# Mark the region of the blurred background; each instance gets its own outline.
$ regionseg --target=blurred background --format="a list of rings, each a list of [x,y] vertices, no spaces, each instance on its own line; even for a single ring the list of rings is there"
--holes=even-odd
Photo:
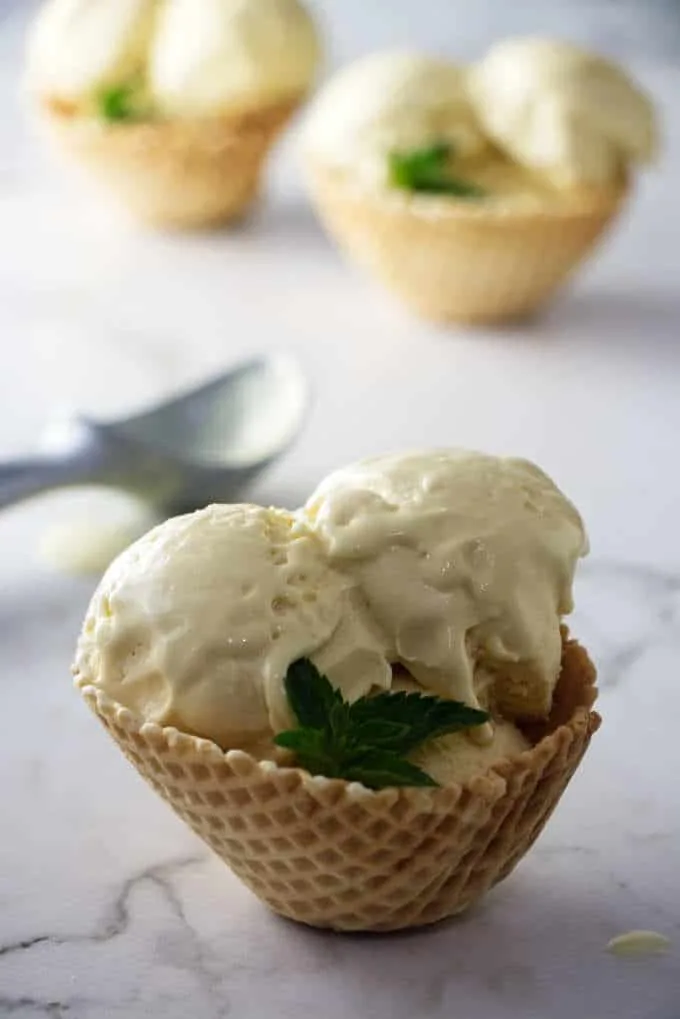
[[[557,34],[625,59],[680,60],[680,3],[676,0],[523,0],[519,3],[494,0],[398,0],[366,2],[359,0],[317,0],[315,6],[331,18],[335,26],[334,56],[341,60],[361,48],[366,50],[386,45],[403,45],[405,41],[457,54],[465,58],[476,58],[493,39],[512,34]]]
[[[524,0],[520,3],[492,0],[373,0],[312,0],[310,6],[334,23],[333,57],[342,60],[359,51],[408,41],[455,52],[465,57],[473,57],[493,39],[502,35],[555,32],[625,58],[662,58],[676,62],[680,57],[680,3],[676,0]],[[0,9],[4,23],[3,52],[10,52],[18,40],[10,34],[13,27],[20,33],[21,22],[39,5],[35,0],[1,0]]]
[[[644,445],[643,432],[659,416],[658,386],[671,385],[673,376],[661,371],[648,395],[641,380],[653,356],[659,369],[671,355],[665,338],[677,320],[677,309],[669,304],[669,285],[676,277],[676,260],[665,241],[673,227],[674,182],[654,171],[642,175],[631,212],[579,282],[574,303],[557,310],[525,334],[457,337],[453,347],[435,330],[415,322],[367,280],[345,267],[322,233],[304,195],[295,154],[295,129],[287,133],[269,167],[266,202],[244,229],[212,235],[165,236],[139,230],[83,195],[33,135],[19,88],[25,26],[38,5],[34,0],[0,0],[0,78],[5,103],[0,124],[0,294],[3,342],[14,354],[5,357],[0,375],[0,457],[19,455],[32,449],[47,418],[75,409],[101,417],[116,415],[201,379],[249,353],[282,348],[299,355],[315,389],[315,410],[294,454],[269,472],[252,497],[294,506],[321,475],[340,462],[405,443],[455,442],[534,456],[579,497],[608,542],[607,514],[617,510],[621,496],[642,500],[643,487],[604,475],[599,464],[628,443]],[[464,59],[478,57],[493,40],[509,34],[544,33],[573,39],[621,59],[649,87],[660,107],[669,166],[676,144],[669,102],[676,93],[680,58],[680,0],[389,0],[311,0],[325,33],[328,69],[373,49],[394,46],[423,47]],[[9,549],[39,546],[45,518],[92,510],[91,494],[67,492],[15,508],[0,516],[0,544]],[[402,358],[414,355],[416,343],[424,351],[420,372],[409,381],[414,410],[407,423],[397,402],[389,412],[374,413],[372,393],[401,382]],[[569,422],[573,401],[570,379],[591,418],[592,459],[578,463]],[[602,406],[597,382],[612,377],[611,349],[590,340],[601,334],[616,338],[617,357],[628,377]],[[429,398],[430,381],[450,374],[457,400],[445,406]],[[644,523],[645,504],[632,530],[657,527],[661,507]],[[644,455],[642,469],[654,484],[656,458]],[[634,419],[629,412],[627,384],[641,403]],[[352,402],[353,428],[345,427],[348,398]],[[523,417],[516,411],[520,393],[527,394]],[[649,445],[672,440],[650,432]],[[641,337],[658,336],[643,350]],[[494,400],[494,415],[483,407]]]
[[[476,58],[493,40],[509,34],[557,34],[582,43],[625,60],[643,63],[680,63],[680,0],[524,0],[520,3],[492,0],[375,0],[310,0],[310,6],[327,25],[332,25],[332,39],[327,39],[329,68],[371,49],[408,44],[430,48],[465,58]],[[10,99],[15,90],[16,71],[19,65],[25,25],[39,5],[38,0],[0,0],[0,71],[3,93]],[[10,101],[10,125],[6,114],[1,129],[3,133],[2,158],[3,170],[17,164],[15,146],[6,144],[16,104]]]

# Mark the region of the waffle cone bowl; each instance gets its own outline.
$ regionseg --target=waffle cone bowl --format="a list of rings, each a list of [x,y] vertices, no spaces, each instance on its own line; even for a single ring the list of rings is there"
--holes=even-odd
[[[111,124],[76,116],[69,111],[50,106],[45,109],[42,121],[58,150],[70,162],[77,165],[111,194],[139,220],[163,228],[195,228],[215,226],[242,217],[258,194],[264,162],[273,143],[299,105],[299,99],[247,114],[200,119]]]
[[[510,204],[497,205],[440,198],[387,193],[377,195],[353,183],[340,173],[314,164],[307,169],[312,197],[326,229],[348,256],[378,278],[420,316],[438,322],[493,322],[525,317],[541,307],[586,257],[616,217],[627,194],[626,184],[590,191],[569,203],[527,210]]]
[[[565,637],[562,669],[550,718],[527,733],[534,744],[531,750],[500,763],[464,784],[433,789],[393,788],[373,792],[360,785],[312,776],[301,770],[258,760],[241,751],[223,751],[211,742],[143,721],[99,692],[88,677],[78,675],[75,682],[90,706],[136,769],[251,890],[275,912],[309,925],[348,931],[390,931],[432,923],[465,910],[510,873],[540,833],[578,765],[601,719],[591,709],[596,697],[595,671],[584,649]]]

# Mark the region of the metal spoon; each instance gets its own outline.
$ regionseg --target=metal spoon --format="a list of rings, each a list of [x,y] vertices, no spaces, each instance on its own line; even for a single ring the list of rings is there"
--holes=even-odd
[[[80,416],[47,429],[43,443],[45,453],[32,458],[0,464],[0,509],[49,489],[86,484],[113,486],[131,491],[166,511],[183,512],[211,502],[232,500],[242,487],[285,450],[300,430],[308,400],[308,388],[298,367],[285,356],[260,357],[240,364],[196,389],[129,418],[104,424]]]

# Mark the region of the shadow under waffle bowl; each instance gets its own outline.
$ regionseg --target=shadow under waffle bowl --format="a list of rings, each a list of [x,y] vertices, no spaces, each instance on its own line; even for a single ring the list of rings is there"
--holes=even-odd
[[[596,697],[595,672],[586,651],[565,635],[562,670],[550,719],[529,735],[538,742],[528,751],[461,785],[435,789],[393,788],[374,792],[359,785],[312,776],[300,770],[258,761],[242,751],[223,752],[215,744],[143,721],[104,696],[81,675],[75,680],[84,697],[136,769],[251,890],[276,912],[310,925],[345,930],[386,931],[432,923],[462,911],[509,874],[540,833],[578,765],[601,719],[591,709]]]
[[[528,316],[546,303],[589,253],[615,219],[628,192],[625,185],[590,191],[577,201],[532,209],[481,201],[463,201],[437,197],[367,190],[337,171],[311,164],[307,168],[311,196],[324,226],[346,254],[383,284],[418,314],[431,321],[472,323],[508,321]]]
[[[158,227],[181,228],[209,227],[240,218],[257,197],[264,163],[269,150],[301,101],[297,99],[258,111],[230,116],[107,124],[92,118],[79,117],[48,105],[41,116],[43,126],[65,159],[85,171],[138,219]]]

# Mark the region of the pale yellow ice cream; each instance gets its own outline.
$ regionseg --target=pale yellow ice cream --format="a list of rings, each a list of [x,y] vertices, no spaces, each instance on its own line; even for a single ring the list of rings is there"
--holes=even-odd
[[[523,166],[543,173],[559,186],[614,184],[628,167],[651,161],[658,146],[656,117],[652,103],[642,89],[623,69],[604,58],[565,42],[538,38],[518,38],[498,43],[469,73],[470,95],[483,128],[502,150]]]
[[[376,640],[353,600],[348,580],[328,566],[321,545],[300,520],[283,511],[247,505],[216,506],[162,523],[122,554],[107,571],[92,599],[79,643],[76,672],[92,679],[106,694],[148,720],[211,738],[224,747],[246,747],[293,723],[281,683],[291,662],[302,656],[311,657],[350,700],[391,682],[391,671]]]
[[[151,92],[161,109],[169,115],[194,116],[232,109],[245,110],[296,98],[306,92],[314,78],[320,58],[319,42],[312,18],[297,0],[170,0],[161,6],[157,31],[152,44],[149,74]]]
[[[529,745],[512,720],[548,714],[561,660],[560,620],[572,608],[571,589],[576,561],[588,548],[580,515],[543,472],[529,462],[449,450],[380,457],[354,464],[329,476],[296,514],[249,505],[217,506],[164,522],[125,551],[109,568],[91,602],[79,643],[75,666],[80,685],[90,682],[143,718],[262,755],[270,754],[272,735],[295,724],[283,685],[289,665],[308,656],[348,701],[384,690],[416,690],[486,708],[492,715],[490,724],[424,744],[411,758],[441,783],[463,780]]]
[[[106,87],[130,80],[142,74],[146,62],[158,0],[49,0],[39,11],[28,36],[26,77],[30,89],[44,97],[76,105]]]
[[[409,760],[427,773],[441,786],[463,782],[485,771],[493,765],[507,758],[513,758],[530,748],[530,743],[512,722],[502,721],[493,724],[491,738],[482,744],[473,733],[456,733],[436,739],[424,744],[416,751],[409,755]]]
[[[416,53],[404,52],[380,52],[361,59],[340,72],[325,86],[313,104],[305,125],[302,142],[306,155],[331,167],[350,170],[369,183],[385,184],[387,175],[387,157],[392,150],[407,150],[442,142],[450,144],[458,157],[466,157],[479,152],[487,145],[467,97],[464,72],[452,63]]]
[[[39,13],[28,38],[27,81],[30,90],[47,99],[71,104],[84,111],[90,110],[103,87],[133,84],[143,95],[150,111],[167,116],[200,117],[247,111],[297,99],[310,87],[320,58],[319,43],[313,21],[298,0],[50,0]]]
[[[475,705],[498,704],[511,715],[546,715],[559,671],[561,651],[560,619],[572,609],[572,583],[576,562],[587,550],[587,540],[578,512],[544,473],[528,461],[493,457],[464,451],[442,451],[373,458],[342,469],[324,480],[306,505],[306,516],[328,551],[332,563],[355,578],[384,637],[389,658],[402,663],[426,691]]]
[[[440,785],[464,782],[502,760],[513,757],[529,749],[531,744],[514,723],[497,718],[490,725],[465,732],[452,733],[425,743],[409,754],[409,760],[427,773]],[[397,671],[391,688],[393,692],[401,691],[427,693],[412,680]]]

